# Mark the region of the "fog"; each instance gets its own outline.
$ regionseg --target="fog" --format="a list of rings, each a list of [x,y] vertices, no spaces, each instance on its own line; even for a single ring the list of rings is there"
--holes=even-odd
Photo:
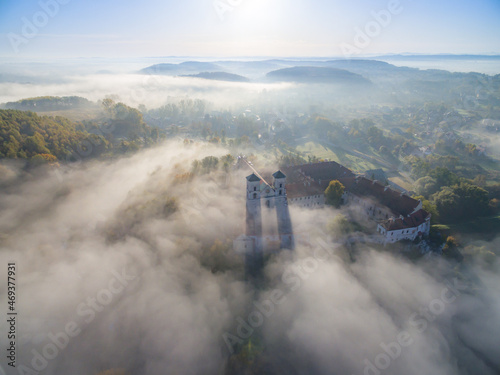
[[[395,97],[393,91],[381,90],[378,86],[352,88],[345,84],[317,83],[311,84],[288,82],[270,82],[265,75],[274,70],[297,66],[307,66],[320,67],[329,66],[329,61],[314,59],[308,60],[230,61],[216,61],[217,70],[248,77],[251,82],[231,82],[190,77],[185,77],[181,75],[205,72],[203,64],[197,69],[196,64],[192,71],[176,70],[162,74],[140,74],[141,70],[153,64],[166,62],[177,63],[185,61],[173,58],[150,58],[152,59],[126,60],[91,59],[85,60],[60,60],[5,62],[0,68],[0,104],[40,96],[80,96],[95,102],[108,96],[133,107],[144,105],[149,109],[160,107],[173,99],[184,98],[201,99],[210,103],[213,110],[231,110],[244,108],[254,105],[279,105],[286,101],[288,106],[305,111],[312,105],[330,104],[356,106],[393,101]],[[349,70],[351,66],[348,62],[342,66],[344,60],[338,60],[339,68]],[[395,83],[381,74],[380,80],[385,85]],[[366,69],[356,70],[356,66],[352,66],[354,73],[366,75]]]
[[[3,366],[6,374],[95,374],[111,368],[123,369],[129,374],[218,374],[222,373],[317,374],[497,374],[500,370],[498,339],[500,335],[500,283],[498,262],[489,264],[478,262],[459,265],[432,256],[415,264],[400,255],[375,251],[366,246],[349,251],[329,235],[325,225],[340,212],[330,209],[312,211],[291,207],[292,223],[300,239],[294,252],[285,251],[269,258],[260,285],[245,281],[242,257],[231,250],[231,241],[244,232],[245,202],[245,177],[249,172],[243,169],[205,174],[185,182],[176,177],[190,170],[192,161],[211,155],[220,157],[229,151],[201,143],[188,146],[170,142],[116,161],[95,161],[32,174],[16,171],[16,165],[4,166],[0,202],[0,262],[16,262],[18,351],[17,372]],[[7,335],[0,335],[1,347],[8,347]],[[7,292],[5,283],[0,286],[3,302]],[[2,319],[1,332],[7,331],[7,321]],[[497,242],[483,244],[495,251]]]
[[[109,96],[134,107],[144,103],[148,108],[155,108],[167,103],[169,98],[191,97],[206,100],[213,104],[215,108],[230,108],[236,105],[241,106],[257,99],[258,95],[264,91],[279,92],[289,89],[294,85],[285,83],[268,84],[260,83],[242,83],[213,81],[195,78],[183,77],[158,76],[134,74],[92,74],[86,75],[68,76],[57,82],[6,82],[0,83],[0,103],[19,100],[23,98],[42,96],[81,96],[93,101],[97,101]]]

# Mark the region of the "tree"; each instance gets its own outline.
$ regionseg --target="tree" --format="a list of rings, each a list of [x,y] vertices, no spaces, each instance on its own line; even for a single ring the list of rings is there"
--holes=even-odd
[[[30,161],[30,165],[33,166],[37,166],[45,164],[53,164],[57,162],[57,158],[55,156],[48,154],[37,154],[31,158]]]
[[[30,136],[26,138],[25,145],[25,149],[28,153],[33,155],[41,153],[48,154],[50,153],[50,150],[46,148],[45,143],[43,136],[39,133],[35,132],[33,136]]]
[[[431,202],[428,200],[423,196],[413,196],[414,199],[422,201],[422,205],[424,210],[431,214],[431,225],[434,225],[438,223],[438,219],[439,217],[436,205]]]
[[[484,175],[478,175],[471,181],[474,185],[484,188],[486,187],[486,176]]]
[[[220,160],[216,157],[212,156],[207,156],[201,160],[201,165],[205,172],[205,173],[209,173],[211,171],[216,169],[218,165],[219,161]]]
[[[443,250],[446,250],[452,248],[456,248],[458,247],[458,243],[454,237],[452,236],[448,236],[446,240],[445,246],[444,246]]]
[[[344,193],[345,189],[344,185],[337,180],[331,180],[325,192],[326,204],[331,205],[338,208],[340,205],[342,201],[342,196]]]
[[[445,244],[443,248],[443,255],[448,258],[457,260],[459,262],[463,260],[463,257],[459,250],[459,245],[455,238],[451,236],[448,236],[446,240]]]
[[[346,235],[356,230],[356,226],[352,223],[349,220],[346,216],[342,214],[338,214],[328,223],[327,227],[330,233],[336,236]]]
[[[425,197],[427,197],[433,194],[439,190],[439,185],[438,187],[437,182],[433,177],[429,176],[425,176],[417,180],[414,185],[415,191],[419,194]]]
[[[449,187],[443,187],[439,192],[434,195],[434,201],[438,210],[440,219],[444,222],[456,222],[473,219],[477,217],[487,215],[489,210],[489,199],[487,191],[477,186],[463,182],[459,184]]]
[[[382,145],[379,149],[379,154],[386,157],[391,157],[392,155],[388,148],[386,146]]]
[[[444,167],[437,167],[428,174],[435,179],[439,187],[446,186],[450,186],[458,183],[459,179],[457,175],[449,170],[448,168]]]
[[[228,154],[220,158],[220,162],[222,165],[225,172],[228,172],[232,164],[234,164],[235,160],[235,158],[230,154]]]

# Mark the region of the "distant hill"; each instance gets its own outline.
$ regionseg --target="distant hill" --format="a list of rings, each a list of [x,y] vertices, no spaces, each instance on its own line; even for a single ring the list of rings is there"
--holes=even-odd
[[[460,55],[450,54],[424,55],[414,54],[396,54],[392,55],[384,55],[378,56],[375,58],[385,59],[389,59],[408,60],[412,61],[419,60],[427,60],[431,59],[448,60],[500,60],[500,55],[482,55],[464,54]]]
[[[212,80],[224,81],[235,82],[250,82],[250,80],[249,79],[245,77],[240,75],[223,72],[203,72],[201,73],[189,75],[181,75],[184,77],[192,77],[205,79]]]
[[[389,63],[382,61],[373,60],[353,59],[342,59],[338,60],[330,60],[325,62],[324,66],[343,69],[352,70],[359,70],[363,71],[367,70],[376,71],[385,71],[412,70],[416,71],[418,69],[403,67],[397,67]]]
[[[286,68],[274,71],[267,74],[267,78],[274,81],[280,81],[306,83],[317,83],[340,84],[371,85],[371,81],[358,74],[342,69],[322,67],[313,67],[309,66],[307,67],[298,67]]]
[[[140,73],[146,74],[161,75],[178,75],[194,73],[209,72],[215,72],[223,70],[221,66],[213,63],[203,62],[189,61],[178,64],[166,63],[153,65],[146,68],[140,70]]]
[[[81,108],[92,108],[97,107],[97,104],[90,101],[85,98],[76,96],[56,97],[58,96],[44,96],[42,97],[37,97],[22,99],[15,102],[8,102],[0,105],[0,108],[6,109],[29,110],[38,112],[51,111],[56,111]]]

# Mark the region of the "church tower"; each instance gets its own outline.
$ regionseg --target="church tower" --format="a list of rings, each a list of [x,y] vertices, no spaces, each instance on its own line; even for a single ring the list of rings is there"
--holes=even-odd
[[[263,248],[262,227],[261,204],[261,179],[254,173],[247,177],[247,188],[246,211],[246,236],[254,239],[254,247],[245,254],[246,273],[252,276],[256,276],[263,266]]]
[[[278,225],[278,230],[282,249],[293,249],[295,244],[291,220],[286,192],[286,176],[280,171],[273,174],[274,181],[273,182],[273,186],[275,193],[275,203]]]
[[[286,192],[286,177],[281,171],[277,171],[273,176],[273,184],[271,185],[260,177],[256,172],[246,177],[247,181],[246,196],[246,231],[245,236],[240,236],[234,242],[234,247],[236,251],[245,254],[245,267],[246,275],[252,278],[258,277],[264,265],[264,250],[269,250],[270,244],[276,242],[279,236],[279,248],[293,250],[295,244],[292,225],[289,210]],[[269,215],[271,210],[276,209],[278,229],[278,236],[274,234],[263,236],[262,205],[266,206],[265,207],[264,215]]]

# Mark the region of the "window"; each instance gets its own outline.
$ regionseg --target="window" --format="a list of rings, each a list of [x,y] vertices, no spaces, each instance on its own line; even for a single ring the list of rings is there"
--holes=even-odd
[[[254,191],[258,190],[256,189],[258,188],[254,187]]]
[[[283,184],[280,184],[280,188],[284,187],[283,186]]]
[[[253,199],[256,199],[257,198],[257,194],[255,192],[253,195]]]
[[[266,200],[266,205],[269,209],[270,207],[270,201],[268,200]]]
[[[279,190],[279,195],[282,195],[282,190]]]

